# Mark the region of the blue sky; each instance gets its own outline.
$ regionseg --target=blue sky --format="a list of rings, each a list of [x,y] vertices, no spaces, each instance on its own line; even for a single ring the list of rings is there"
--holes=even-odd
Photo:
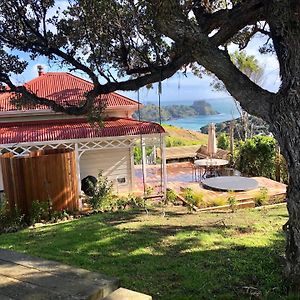
[[[187,72],[186,76],[179,72],[163,82],[162,96],[161,98],[162,104],[170,102],[176,102],[184,104],[187,101],[228,97],[227,92],[219,92],[213,91],[210,85],[212,80],[209,76],[204,76],[201,78],[194,76],[191,72]],[[262,85],[265,89],[272,91],[276,91],[280,85],[279,70],[277,59],[274,55],[267,54],[265,55],[260,54],[258,50],[260,44],[261,46],[265,40],[261,35],[253,38],[246,49],[247,54],[254,55],[258,60],[261,66],[265,69],[264,78]],[[24,73],[15,77],[14,80],[16,83],[21,84],[36,77],[37,75],[37,65],[43,64],[46,72],[57,71],[67,71],[61,69],[57,66],[49,63],[47,59],[43,57],[38,57],[35,61],[31,61],[28,55],[19,52],[20,57],[28,61],[29,64]],[[152,102],[157,103],[157,84],[154,84],[153,89],[141,88],[140,91],[140,101],[143,103]],[[137,99],[137,92],[127,92],[119,91],[119,93],[123,94],[133,99]],[[238,48],[234,45],[228,48],[231,53]],[[74,73],[79,76],[83,75],[79,73]]]

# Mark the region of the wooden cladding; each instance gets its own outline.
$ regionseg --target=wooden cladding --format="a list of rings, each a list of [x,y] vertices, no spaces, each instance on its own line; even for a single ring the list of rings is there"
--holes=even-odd
[[[55,149],[51,150],[41,150],[32,152],[26,156],[17,157],[10,153],[6,153],[0,157],[2,170],[4,191],[8,200],[10,208],[17,207],[23,213],[27,215],[30,211],[31,207],[33,201],[50,201],[52,205],[52,209],[56,211],[65,210],[73,211],[78,209],[78,191],[75,155],[74,151],[70,149]]]

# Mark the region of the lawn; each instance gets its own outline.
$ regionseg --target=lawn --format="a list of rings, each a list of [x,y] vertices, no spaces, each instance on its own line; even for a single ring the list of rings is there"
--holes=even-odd
[[[34,255],[63,262],[120,278],[122,286],[152,295],[154,299],[256,299],[250,295],[261,293],[261,299],[285,299],[281,276],[284,246],[284,237],[281,228],[288,218],[285,206],[275,208],[256,210],[243,210],[233,213],[202,213],[188,214],[183,207],[166,208],[166,216],[162,217],[160,208],[154,209],[147,215],[142,211],[130,211],[99,214],[64,223],[32,228],[15,233],[0,235],[0,247],[24,252]]]

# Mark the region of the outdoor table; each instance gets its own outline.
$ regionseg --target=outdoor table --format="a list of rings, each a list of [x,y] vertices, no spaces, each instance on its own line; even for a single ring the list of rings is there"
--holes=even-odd
[[[205,178],[208,173],[209,172],[215,176],[219,176],[218,170],[222,167],[229,164],[229,161],[224,159],[208,158],[206,159],[199,159],[194,161],[195,173],[196,180],[200,181]],[[201,171],[201,168],[204,168],[204,172],[202,175]]]

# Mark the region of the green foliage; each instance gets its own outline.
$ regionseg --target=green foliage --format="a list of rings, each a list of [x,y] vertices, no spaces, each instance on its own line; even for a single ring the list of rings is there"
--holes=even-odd
[[[175,204],[177,200],[177,195],[174,190],[170,189],[167,189],[166,195],[166,199],[167,203],[170,203]]]
[[[142,198],[142,197],[131,194],[129,194],[127,198],[127,202],[130,207],[136,208],[140,208],[144,207],[145,203],[143,199]]]
[[[197,192],[199,193],[194,193],[193,195],[195,206],[199,208],[201,207],[205,207],[206,206],[206,202],[204,200],[204,194]]]
[[[234,192],[233,191],[229,191],[228,194],[227,203],[229,204],[232,211],[233,212],[237,211],[236,210],[238,201],[237,200]]]
[[[235,51],[234,53],[230,54],[230,56],[231,60],[236,67],[242,72],[249,77],[252,81],[256,83],[260,83],[262,80],[264,72],[264,69],[260,66],[258,61],[255,57],[254,55],[249,55],[244,51]],[[212,75],[214,79],[211,85],[212,85],[213,89],[217,91],[225,91],[226,89],[223,82],[213,75]]]
[[[230,143],[229,138],[226,133],[222,132],[224,133],[219,134],[217,138],[217,147],[221,149],[228,150],[229,148]]]
[[[245,174],[249,176],[262,176],[274,179],[275,175],[275,139],[271,137],[265,136],[257,136],[240,142],[238,146],[236,158],[236,166],[238,170]]]
[[[191,188],[186,188],[183,195],[187,203],[191,205],[188,206],[188,208],[191,212],[193,210],[193,206],[195,206],[199,208],[201,207],[205,207],[207,204],[204,200],[204,196],[202,193],[198,193],[194,192]]]
[[[188,207],[189,212],[192,212],[193,211],[193,207],[195,204],[194,198],[193,196],[193,192],[191,188],[186,188],[184,192],[184,198],[188,204],[187,209]]]
[[[69,218],[73,216],[69,216],[71,215],[65,210],[61,210],[63,211],[55,211],[51,212],[51,217],[50,221],[55,223],[56,222],[60,221],[58,220],[71,219]]]
[[[25,226],[26,226],[24,215],[21,214],[19,210],[15,207],[13,209],[9,209],[7,201],[5,197],[3,197],[0,201],[0,233],[7,232],[14,232]]]
[[[132,194],[128,194],[128,196],[124,196],[112,195],[108,197],[103,201],[102,201],[98,211],[105,212],[121,210],[124,210],[130,208],[140,208],[144,207],[144,202],[142,198],[138,196]]]
[[[142,160],[142,152],[141,147],[137,146],[136,145],[133,149],[134,161],[135,164],[140,164]]]
[[[259,118],[251,115],[249,115],[248,118],[248,127],[251,128],[251,134],[252,136],[259,135],[269,135],[270,133],[269,126],[266,122]],[[235,120],[234,121],[234,128],[235,126],[234,134],[234,138],[237,139],[241,139],[241,134],[244,130],[243,125],[244,127],[244,123],[242,119],[243,118],[239,118]],[[216,126],[216,133],[219,134],[222,132],[228,133],[230,129],[230,125],[231,121],[232,120],[224,122],[218,123],[214,126]],[[201,132],[206,133],[208,133],[208,125],[200,128]]]
[[[88,202],[94,210],[98,210],[102,208],[100,207],[106,206],[109,202],[111,198],[112,192],[112,186],[113,186],[112,182],[108,181],[107,177],[102,175],[102,171],[100,171],[97,178],[97,181],[95,186],[94,195],[88,198]]]
[[[140,108],[140,116],[138,111],[133,114],[133,117],[138,120],[141,119],[141,120],[152,121],[160,121],[159,111],[159,107],[156,105],[152,104],[148,104]],[[161,121],[163,121],[171,119],[172,117],[168,111],[163,107],[162,106],[160,110],[161,116]]]
[[[184,146],[188,146],[200,144],[200,142],[196,140],[189,140],[181,138],[180,138],[169,136],[168,135],[165,139],[166,147],[171,147]]]
[[[254,82],[259,83],[262,77],[264,72],[262,67],[260,66],[258,61],[255,57],[254,55],[249,55],[244,51],[236,51],[230,55],[232,61],[239,70],[240,70],[246,75],[254,81]]]
[[[29,215],[30,220],[30,224],[38,223],[39,222],[44,221],[48,221],[51,217],[51,204],[47,201],[33,201],[32,204]]]
[[[259,191],[254,197],[255,206],[260,206],[265,205],[269,203],[270,197],[268,193],[268,189],[264,187],[261,187]]]
[[[145,195],[148,196],[150,196],[153,192],[154,190],[152,186],[147,186],[145,191]]]
[[[138,144],[133,148],[134,162],[136,164],[140,164],[142,161],[142,151],[141,146],[142,145]],[[153,147],[145,147],[146,151],[146,155],[148,156],[152,153],[153,149]]]
[[[223,206],[227,204],[228,202],[226,198],[227,197],[222,196],[219,196],[215,197],[211,199],[210,198],[209,205],[210,206]]]

